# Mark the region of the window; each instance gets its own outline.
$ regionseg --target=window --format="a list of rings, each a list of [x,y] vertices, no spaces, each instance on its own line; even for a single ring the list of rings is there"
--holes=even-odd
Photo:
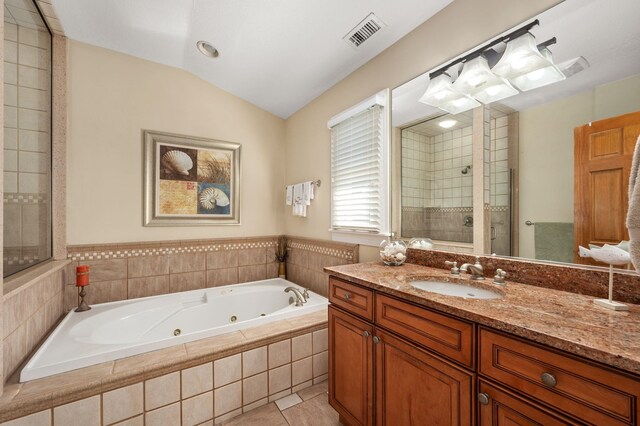
[[[4,25],[4,164],[4,192],[3,207],[4,211],[3,270],[5,277],[51,258],[52,254],[51,225],[51,34],[32,0],[15,0],[5,4]]]
[[[387,98],[389,92],[383,91],[331,119],[328,124],[331,131],[331,229],[334,240],[371,245],[378,245],[386,237],[390,235],[389,190],[389,150]]]

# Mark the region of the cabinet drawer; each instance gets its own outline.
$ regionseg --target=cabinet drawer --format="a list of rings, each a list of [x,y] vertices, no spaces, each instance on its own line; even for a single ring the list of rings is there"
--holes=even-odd
[[[474,327],[472,323],[460,320],[420,307],[379,294],[376,297],[376,324],[400,335],[428,349],[441,354],[450,359],[470,368],[474,367],[473,349],[474,345]]]
[[[534,400],[545,403],[572,416],[592,424],[621,425],[636,424],[640,398],[640,381],[629,376],[584,360],[513,337],[481,328],[479,338],[480,358],[479,372],[530,396]]]
[[[374,298],[373,291],[347,282],[330,276],[329,283],[329,302],[338,306],[349,312],[369,320],[373,322],[373,302]]]

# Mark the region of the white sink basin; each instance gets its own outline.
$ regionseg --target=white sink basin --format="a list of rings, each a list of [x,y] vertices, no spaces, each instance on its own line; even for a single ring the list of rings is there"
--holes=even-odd
[[[502,296],[501,292],[478,288],[467,284],[452,283],[437,281],[414,281],[410,284],[415,288],[444,295],[464,298],[469,299],[494,299],[501,298]]]

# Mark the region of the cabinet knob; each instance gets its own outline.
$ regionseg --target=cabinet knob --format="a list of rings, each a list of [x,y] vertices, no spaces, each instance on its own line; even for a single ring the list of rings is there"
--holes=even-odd
[[[350,293],[346,292],[345,292],[343,296],[344,299],[348,301],[349,300],[350,300],[352,296],[351,295]]]
[[[547,386],[551,387],[555,387],[557,384],[557,380],[553,374],[544,372],[541,376],[541,381]]]
[[[377,344],[382,340],[377,336],[373,336],[373,341],[376,345]]]
[[[371,335],[369,331],[365,330],[364,332],[363,330],[363,335],[366,339],[367,338]]]
[[[486,393],[479,393],[477,397],[478,401],[481,405],[488,405],[489,403],[490,398],[488,394]]]

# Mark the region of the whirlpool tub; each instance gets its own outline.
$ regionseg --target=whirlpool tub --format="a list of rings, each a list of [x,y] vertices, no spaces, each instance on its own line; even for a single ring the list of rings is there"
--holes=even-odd
[[[71,310],[21,371],[20,382],[32,380],[92,365],[217,335],[245,328],[326,309],[328,302],[323,296],[311,292],[308,301],[302,306],[295,306],[295,295],[284,291],[288,286],[301,287],[291,282],[279,278],[267,280],[115,302],[93,305],[91,310],[79,313]]]

